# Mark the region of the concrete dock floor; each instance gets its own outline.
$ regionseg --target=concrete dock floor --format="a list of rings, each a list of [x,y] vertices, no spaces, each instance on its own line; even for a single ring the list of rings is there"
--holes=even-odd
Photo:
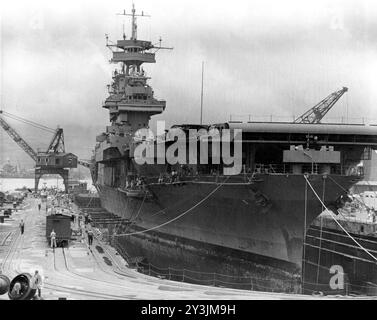
[[[54,252],[48,245],[45,235],[45,226],[46,212],[43,205],[42,210],[38,211],[36,198],[28,198],[24,202],[21,209],[13,213],[10,219],[6,219],[4,223],[0,225],[0,262],[4,274],[11,279],[18,274],[26,272],[32,274],[38,269],[43,278],[42,297],[46,300],[56,300],[60,298],[65,298],[69,300],[88,300],[99,299],[103,300],[154,299],[232,300],[263,299],[353,299],[372,299],[369,297],[313,296],[263,292],[231,289],[209,286],[195,285],[147,276],[127,267],[125,262],[113,248],[95,239],[93,245],[90,249],[85,240],[81,238],[71,242],[68,248],[56,248]],[[21,236],[18,227],[21,219],[25,220],[25,233]],[[0,300],[8,300],[8,294],[0,296]]]

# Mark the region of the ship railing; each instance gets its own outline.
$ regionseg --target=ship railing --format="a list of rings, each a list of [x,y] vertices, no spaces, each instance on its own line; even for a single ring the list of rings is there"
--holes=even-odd
[[[253,276],[240,276],[230,275],[213,272],[205,272],[183,268],[183,269],[176,268],[168,266],[164,268],[156,266],[148,262],[141,261],[137,263],[137,270],[142,273],[164,279],[191,283],[205,285],[209,286],[224,287],[256,291],[273,292],[298,293],[300,292],[300,278],[296,276],[291,276],[291,278],[271,279],[260,278]]]
[[[222,182],[222,179],[230,176],[222,175],[221,170],[211,173],[199,173],[183,174],[179,173],[177,176],[173,177],[166,173],[163,177],[159,176],[149,176],[145,181],[145,185],[166,184],[204,183],[218,183]],[[292,165],[290,164],[270,164],[256,163],[253,170],[244,167],[240,174],[234,176],[235,183],[240,184],[239,177],[245,177],[245,183],[249,182],[255,178],[256,174],[270,174],[272,175],[293,174]],[[363,171],[361,166],[360,168],[349,166],[333,165],[330,174],[339,175],[349,175],[359,177],[363,177]],[[308,173],[313,174],[321,174],[321,164],[314,164],[313,169],[311,164],[304,164],[302,167],[302,174]],[[223,184],[232,184],[231,179]]]
[[[254,167],[253,173],[258,174],[256,173],[263,174],[293,174],[292,164],[269,164],[257,163]],[[359,177],[363,177],[364,173],[363,167],[354,166],[350,165],[351,166],[345,166],[338,164],[331,166],[330,174],[339,175],[345,175]],[[313,165],[311,163],[307,164],[302,164],[302,173],[318,174],[321,173],[321,164],[315,163]]]
[[[127,103],[131,103],[135,102],[140,103],[151,105],[161,106],[166,104],[166,101],[164,100],[145,99],[135,98],[131,99],[127,98],[125,98],[121,100],[123,100]]]
[[[256,174],[293,174],[292,167],[290,164],[281,163],[283,164],[270,164],[256,163],[254,167],[253,173]],[[318,164],[314,164],[312,168],[312,164],[304,164],[302,167],[302,172],[305,173],[317,174],[318,172]]]
[[[309,279],[302,280],[300,275],[290,275],[280,279],[274,278],[269,279],[260,277],[244,275],[240,276],[225,274],[214,272],[206,272],[184,268],[166,267],[160,267],[148,262],[143,260],[135,262],[138,271],[144,274],[162,279],[198,284],[217,287],[224,287],[247,290],[269,292],[293,293],[297,294],[301,293],[310,294],[334,295],[365,294],[371,293],[377,296],[377,285],[369,282],[363,281],[358,284],[353,284],[349,282],[347,274],[344,272],[345,281],[343,289],[331,289],[330,283],[313,282]],[[326,274],[330,273],[330,269],[324,266],[320,266],[320,269],[327,270]],[[123,249],[121,255],[125,253]]]
[[[231,114],[228,122],[274,122],[293,123],[298,116],[288,116],[266,115],[239,114]],[[361,125],[370,124],[377,124],[377,119],[371,119],[364,117],[327,117],[320,122],[323,124],[329,123],[327,124],[357,124]]]
[[[210,286],[221,287],[227,287],[247,290],[269,292],[274,292],[316,294],[319,292],[325,295],[338,295],[336,294],[346,295],[356,293],[370,292],[374,290],[374,295],[377,295],[377,285],[365,281],[356,285],[349,283],[346,273],[345,275],[345,283],[343,289],[331,289],[329,283],[316,283],[308,281],[302,281],[301,276],[295,275],[286,276],[284,279],[272,279],[261,278],[254,276],[241,276],[229,275],[213,272],[205,272],[196,270],[192,270],[184,268],[164,267],[164,268],[156,266],[148,262],[137,262],[137,268],[139,272],[162,279],[185,282]],[[321,265],[321,269],[327,270],[327,275],[330,269]]]
[[[344,215],[340,218],[338,218],[338,220],[343,221],[355,222],[362,223],[369,225],[373,225],[377,224],[374,220],[373,222],[373,217],[367,218],[358,217],[353,215]]]
[[[254,170],[253,172],[257,174],[257,173],[264,174],[283,174],[290,173],[290,166],[285,164],[269,164],[258,163],[256,164],[255,165]]]

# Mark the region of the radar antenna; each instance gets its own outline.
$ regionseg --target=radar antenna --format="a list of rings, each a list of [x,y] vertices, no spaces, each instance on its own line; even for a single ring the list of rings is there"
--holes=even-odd
[[[136,12],[134,4],[132,4],[132,13],[126,13],[126,10],[123,10],[123,13],[119,13],[116,15],[131,16],[132,18],[131,31],[132,37],[131,35],[131,40],[136,40],[137,38],[137,22],[136,17],[151,17],[150,15],[146,15],[142,10],[142,13],[140,14],[136,14]]]

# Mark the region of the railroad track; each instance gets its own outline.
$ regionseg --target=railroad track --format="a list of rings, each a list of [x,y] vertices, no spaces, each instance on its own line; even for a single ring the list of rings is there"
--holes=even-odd
[[[20,256],[25,240],[25,233],[22,237],[18,228],[17,231],[13,231],[8,237],[12,236],[10,246],[2,262],[1,269],[2,273],[9,276],[11,279],[18,274],[23,273],[20,267],[22,261]],[[68,286],[53,283],[49,281],[44,281],[44,288],[61,292],[80,295],[82,296],[107,300],[124,299],[130,299],[131,297],[116,295],[115,294],[103,293],[77,288],[71,288]],[[76,277],[76,279],[81,278],[96,280],[78,274],[73,272],[69,268],[66,255],[64,248],[62,248],[65,270],[69,273],[66,274],[57,269],[55,250],[54,253],[54,271],[69,278]],[[26,225],[30,219],[27,215],[24,220]]]
[[[118,283],[111,281],[103,280],[99,280],[93,277],[87,276],[88,275],[83,275],[71,270],[71,268],[69,268],[69,266],[67,258],[67,251],[66,249],[65,251],[63,247],[63,252],[66,267],[69,272],[82,278],[108,285],[110,285],[115,288],[120,289],[124,289],[124,286],[118,284]],[[103,272],[107,274],[108,272],[99,264],[101,264],[91,250],[90,250],[94,258],[96,263]]]
[[[25,232],[22,236],[20,231],[17,227],[16,231],[12,231],[12,234],[7,237],[11,236],[11,242],[9,246],[9,248],[3,260],[1,270],[4,274],[8,272],[8,273],[12,273],[12,275],[16,275],[15,274],[19,268],[20,261],[19,260],[19,248],[22,248],[24,242],[25,236]],[[18,264],[16,268],[12,268],[13,263],[15,259],[16,254],[17,254]],[[26,216],[24,219],[25,224],[27,225],[30,220],[30,216]],[[27,204],[30,205],[30,203]]]
[[[7,237],[11,237],[11,242],[4,258],[2,262],[1,269],[2,273],[4,274],[8,273],[12,270],[11,266],[19,244],[21,236],[19,231],[14,231]]]
[[[132,297],[106,293],[98,292],[93,291],[84,289],[70,287],[50,282],[51,281],[45,281],[44,287],[48,289],[57,290],[63,292],[77,294],[90,297],[94,297],[102,299],[117,300],[132,299]],[[100,280],[80,274],[75,272],[70,268],[67,260],[66,251],[64,248],[57,248],[57,250],[61,249],[62,254],[64,262],[64,271],[60,270],[60,269],[57,265],[57,258],[55,249],[54,251],[54,271],[64,276],[64,277],[78,279],[76,280],[82,279],[99,282],[99,283],[109,285],[117,289],[126,289],[126,288],[115,283],[103,280]]]

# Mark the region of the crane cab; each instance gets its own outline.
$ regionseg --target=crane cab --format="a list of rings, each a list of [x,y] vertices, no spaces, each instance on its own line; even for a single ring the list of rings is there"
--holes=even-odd
[[[77,156],[72,153],[47,153],[41,152],[37,154],[37,160],[36,165],[37,167],[46,168],[77,168],[78,160]]]

